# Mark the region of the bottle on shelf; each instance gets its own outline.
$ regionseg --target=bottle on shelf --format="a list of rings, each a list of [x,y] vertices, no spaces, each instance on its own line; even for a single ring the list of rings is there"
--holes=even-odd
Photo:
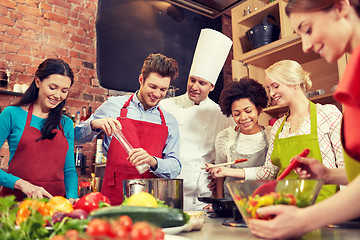
[[[92,113],[92,107],[90,106],[89,105],[86,118],[88,119],[91,115]]]
[[[81,164],[83,157],[83,146],[76,146],[75,149],[75,165],[76,167],[80,167],[81,165]]]
[[[103,140],[102,138],[98,138],[97,141],[96,154],[95,163],[102,163],[103,161],[103,150],[102,146]]]
[[[80,124],[80,120],[81,116],[80,115],[80,111],[77,111],[75,119],[75,126],[79,124]]]
[[[91,173],[90,185],[92,192],[96,192],[97,190],[97,184],[95,176],[95,173]]]
[[[75,128],[75,114],[71,114],[71,118],[73,122]]]
[[[82,122],[86,121],[87,117],[87,110],[85,106],[84,108],[83,106],[82,111],[80,119],[80,122]]]

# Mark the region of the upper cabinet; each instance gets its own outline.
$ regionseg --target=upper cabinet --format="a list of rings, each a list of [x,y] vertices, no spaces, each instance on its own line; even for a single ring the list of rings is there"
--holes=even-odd
[[[277,0],[272,2],[257,0],[247,0],[231,10],[233,37],[233,54],[234,58],[232,62],[233,78],[239,79],[244,76],[248,76],[264,83],[265,76],[264,69],[276,62],[286,59],[294,60],[300,63],[305,70],[311,73],[310,75],[313,85],[310,91],[315,91],[318,89],[324,89],[326,94],[309,98],[311,100],[316,103],[329,103],[336,104],[332,97],[332,89],[337,83],[345,68],[346,62],[346,57],[345,55],[335,63],[329,64],[317,54],[313,53],[304,53],[302,50],[302,45],[300,37],[294,33],[289,20],[285,13],[285,7],[287,2],[283,0]],[[263,18],[270,14],[275,18],[280,29],[280,33],[279,40],[273,42],[256,49],[252,49],[249,40],[245,34],[248,30],[258,24],[262,23]],[[277,118],[287,111],[287,107],[272,106],[263,110],[268,114],[268,118]],[[268,22],[274,24],[269,20]]]

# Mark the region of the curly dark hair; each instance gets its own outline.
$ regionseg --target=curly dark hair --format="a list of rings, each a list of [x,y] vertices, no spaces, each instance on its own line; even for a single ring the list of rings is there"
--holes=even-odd
[[[144,80],[146,81],[146,80],[150,74],[151,73],[157,73],[163,77],[170,77],[171,81],[177,78],[178,76],[178,66],[177,62],[173,59],[165,56],[159,53],[155,54],[150,54],[145,60],[142,67],[141,72],[142,75]]]
[[[220,94],[219,103],[222,113],[228,117],[232,115],[232,108],[231,110],[232,103],[240,99],[244,99],[246,98],[250,100],[257,108],[262,109],[266,107],[269,100],[265,89],[262,84],[251,78],[247,77],[243,77],[238,81],[233,81],[224,88]]]

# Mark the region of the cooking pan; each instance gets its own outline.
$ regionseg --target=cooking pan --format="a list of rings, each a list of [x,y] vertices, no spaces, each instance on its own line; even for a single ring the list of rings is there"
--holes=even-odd
[[[233,198],[221,198],[203,197],[198,197],[198,200],[205,203],[211,203],[214,211],[218,217],[233,217],[233,209],[237,207],[232,199]]]
[[[165,202],[165,204],[173,208],[183,209],[183,179],[176,179],[154,178],[150,178],[148,179],[131,179],[123,180],[124,196],[129,197],[134,194],[142,191],[147,192],[151,194],[156,198]]]

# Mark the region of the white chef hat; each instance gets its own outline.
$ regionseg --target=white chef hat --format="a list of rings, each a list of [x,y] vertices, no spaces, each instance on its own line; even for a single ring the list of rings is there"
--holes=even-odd
[[[189,75],[199,77],[204,79],[215,85],[218,77],[225,62],[232,44],[232,40],[223,34],[217,31],[210,29],[202,29],[198,40],[191,67]]]

